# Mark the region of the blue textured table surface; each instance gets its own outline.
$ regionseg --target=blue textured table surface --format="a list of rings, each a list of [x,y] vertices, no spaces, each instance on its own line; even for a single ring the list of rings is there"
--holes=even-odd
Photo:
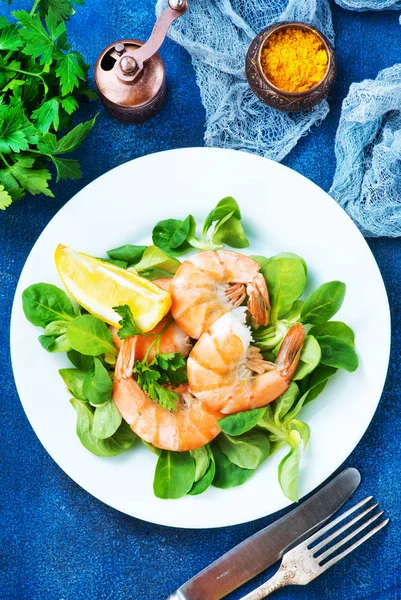
[[[273,520],[268,518],[240,526],[206,531],[181,530],[152,525],[123,515],[96,500],[71,481],[52,460],[40,444],[26,418],[15,390],[9,356],[9,320],[15,287],[26,257],[44,227],[63,204],[82,187],[107,170],[135,157],[165,149],[203,145],[204,114],[189,55],[169,41],[161,49],[167,68],[169,91],[165,108],[155,119],[140,127],[128,127],[110,119],[102,110],[95,129],[78,154],[84,175],[81,181],[60,183],[55,189],[56,199],[37,197],[20,201],[0,216],[0,307],[2,318],[0,333],[0,350],[2,405],[0,431],[1,462],[0,527],[0,598],[10,600],[60,600],[103,599],[162,600],[187,579],[231,547]],[[389,296],[393,322],[393,344],[388,379],[378,410],[364,438],[345,463],[360,469],[363,480],[357,499],[373,493],[381,502],[393,521],[389,528],[307,588],[288,588],[277,593],[277,599],[397,600],[401,598],[401,544],[400,413],[401,385],[399,377],[400,341],[400,296],[401,240],[376,239],[368,241],[381,269]],[[401,29],[396,12],[366,13],[346,12],[333,5],[339,78],[332,96],[330,116],[298,144],[284,162],[328,190],[335,167],[333,145],[342,100],[351,82],[375,76],[379,70],[400,61]],[[147,38],[154,20],[154,0],[87,0],[68,26],[72,42],[92,66],[101,48],[122,37]],[[83,108],[84,118],[100,109],[96,102]],[[14,8],[31,8],[29,0],[16,0]],[[0,13],[7,14],[11,9],[1,2]],[[361,303],[365,294],[373,294],[375,290],[361,290]],[[372,314],[372,336],[374,332],[374,318]]]

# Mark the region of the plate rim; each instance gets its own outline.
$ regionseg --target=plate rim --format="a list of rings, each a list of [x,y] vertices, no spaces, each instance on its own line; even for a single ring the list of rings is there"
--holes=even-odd
[[[386,287],[375,257],[366,240],[356,225],[340,205],[322,188],[302,174],[288,166],[265,157],[240,150],[225,149],[200,146],[194,147],[170,149],[152,153],[129,160],[102,174],[88,183],[75,194],[56,212],[35,241],[25,261],[20,273],[13,300],[9,331],[11,364],[13,377],[20,402],[30,425],[37,438],[47,453],[62,471],[77,485],[83,489],[99,502],[127,516],[158,525],[186,529],[213,529],[244,524],[269,516],[271,517],[281,510],[288,508],[293,503],[284,497],[283,506],[273,512],[269,512],[241,520],[231,518],[221,524],[197,524],[193,522],[180,524],[172,523],[167,519],[159,518],[158,513],[150,520],[142,516],[136,516],[115,505],[115,503],[103,500],[77,481],[60,463],[47,448],[33,426],[21,397],[19,385],[15,376],[15,370],[16,359],[13,340],[15,336],[15,332],[17,317],[17,304],[20,300],[20,284],[27,264],[38,243],[52,225],[53,221],[64,211],[69,204],[95,182],[107,177],[121,169],[128,168],[133,163],[148,160],[160,155],[174,153],[203,152],[221,154],[241,154],[262,161],[267,161],[284,170],[288,170],[307,181],[309,185],[313,185],[337,210],[345,215],[367,250],[374,264],[381,282],[384,302],[383,310],[386,314],[386,354],[385,359],[386,367],[380,385],[380,391],[372,414],[358,440],[349,452],[347,451],[345,456],[341,455],[341,458],[334,470],[314,488],[299,498],[299,503],[313,492],[325,482],[327,482],[348,458],[358,445],[364,436],[376,413],[386,382],[389,366],[392,328],[390,307]]]

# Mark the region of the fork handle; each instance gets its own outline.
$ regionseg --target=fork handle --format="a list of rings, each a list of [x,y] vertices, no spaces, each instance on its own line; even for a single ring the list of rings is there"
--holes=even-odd
[[[279,570],[268,580],[263,584],[245,596],[239,600],[261,600],[275,591],[289,584],[289,582],[285,572]]]

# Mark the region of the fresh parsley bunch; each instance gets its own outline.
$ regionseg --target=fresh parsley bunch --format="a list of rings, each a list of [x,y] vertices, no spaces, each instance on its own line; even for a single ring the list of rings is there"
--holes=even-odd
[[[42,193],[50,197],[54,196],[48,185],[52,177],[48,167],[51,162],[56,169],[56,181],[63,179],[79,179],[82,175],[78,161],[64,157],[79,147],[94,125],[95,119],[81,123],[62,137],[57,136],[56,132],[70,128],[73,114],[79,107],[77,97],[81,95],[91,99],[97,96],[87,88],[86,77],[89,67],[78,52],[72,50],[67,38],[66,21],[75,11],[74,4],[83,4],[83,0],[35,0],[30,12],[19,10],[12,13],[17,23],[9,22],[6,17],[0,17],[0,209],[4,210],[15,200],[22,198],[27,192],[34,195]]]

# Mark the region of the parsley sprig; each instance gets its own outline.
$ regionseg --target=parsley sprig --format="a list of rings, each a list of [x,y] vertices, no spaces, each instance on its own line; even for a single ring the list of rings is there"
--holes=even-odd
[[[179,353],[160,353],[160,343],[162,336],[171,324],[173,319],[169,318],[164,326],[158,334],[144,334],[139,328],[128,305],[122,305],[113,308],[121,317],[118,335],[123,340],[129,337],[137,335],[145,335],[154,338],[147,351],[145,356],[142,361],[136,361],[134,365],[133,372],[136,376],[137,382],[141,389],[153,400],[158,402],[162,407],[172,411],[176,411],[179,398],[179,394],[174,390],[164,386],[178,387],[188,381],[187,377],[186,364],[184,357]],[[156,346],[156,355],[150,363],[149,357],[152,350]]]
[[[121,340],[123,340],[136,335],[143,335],[147,336],[148,334],[143,333],[138,326],[134,318],[131,310],[128,305],[113,306],[113,310],[122,318],[119,322],[120,328],[118,331],[118,335]]]
[[[169,353],[167,354],[157,354],[150,364],[145,359],[142,361],[136,361],[133,372],[137,375],[137,381],[142,390],[146,392],[151,399],[158,402],[162,407],[172,411],[176,411],[179,398],[178,392],[163,386],[170,385],[176,387],[187,382],[186,366],[184,357],[178,353]]]
[[[48,168],[49,163],[55,165],[56,181],[63,179],[77,179],[82,176],[78,161],[64,156],[80,147],[95,123],[95,118],[78,125],[62,137],[57,137],[56,133],[71,126],[73,114],[79,107],[77,96],[97,97],[86,85],[86,75],[89,68],[80,54],[72,49],[67,39],[66,20],[75,13],[74,5],[83,4],[83,0],[35,0],[30,12],[19,10],[12,12],[16,22],[12,22],[0,16],[0,209],[5,209],[15,200],[22,198],[27,193],[54,196],[48,185],[52,175]]]

